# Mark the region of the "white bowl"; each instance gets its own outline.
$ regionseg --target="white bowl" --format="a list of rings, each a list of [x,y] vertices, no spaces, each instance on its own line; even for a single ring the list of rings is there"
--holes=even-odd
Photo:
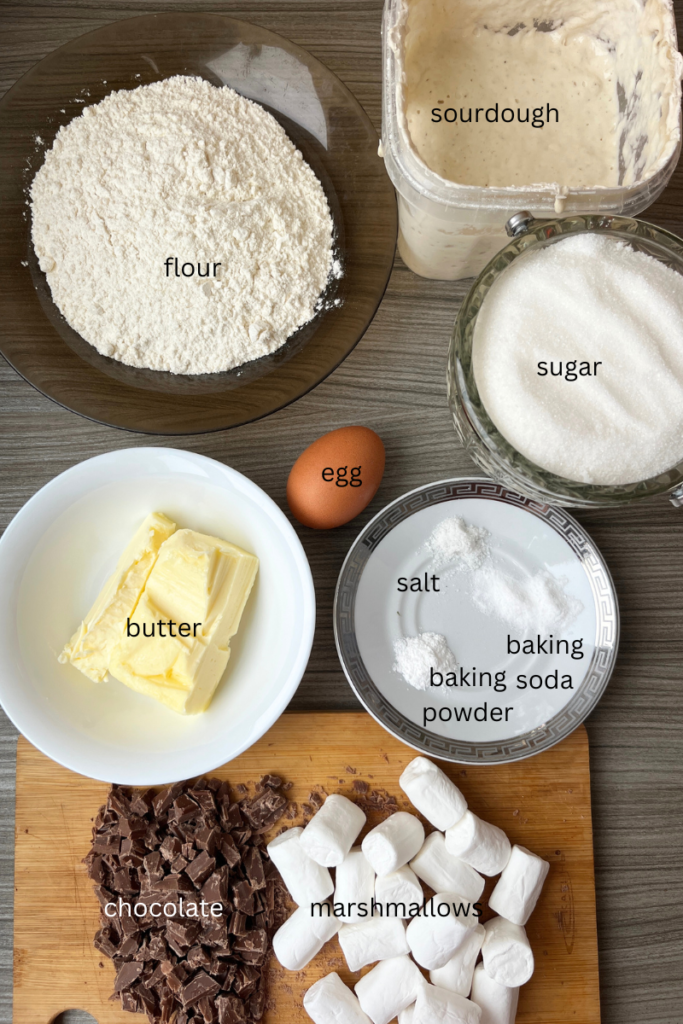
[[[300,682],[309,657],[315,625],[315,598],[310,568],[297,535],[283,513],[261,489],[238,472],[206,457],[169,448],[136,448],[112,452],[86,461],[56,477],[24,505],[0,540],[0,702],[13,723],[39,750],[69,769],[100,780],[142,786],[163,784],[206,773],[237,756],[262,736],[284,710]],[[179,525],[224,538],[259,556],[260,570],[236,637],[228,667],[207,712],[185,717],[111,679],[96,685],[70,665],[59,665],[57,657],[91,605],[137,526],[151,511],[163,511]]]

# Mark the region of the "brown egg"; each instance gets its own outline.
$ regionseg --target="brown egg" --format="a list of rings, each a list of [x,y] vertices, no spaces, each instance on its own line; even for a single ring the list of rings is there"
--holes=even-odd
[[[287,500],[292,513],[302,524],[313,529],[331,529],[347,523],[363,511],[375,495],[382,479],[385,465],[385,451],[382,441],[374,431],[362,426],[349,426],[329,432],[314,442],[299,456],[290,473],[287,486]]]

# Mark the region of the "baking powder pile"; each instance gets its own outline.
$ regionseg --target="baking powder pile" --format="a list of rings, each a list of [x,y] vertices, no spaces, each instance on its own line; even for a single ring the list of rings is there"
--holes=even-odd
[[[427,545],[431,552],[434,564],[436,568],[455,562],[468,569],[478,569],[489,556],[488,531],[473,524],[469,524],[461,517],[455,516],[442,520],[431,533]]]
[[[431,680],[431,670],[445,674],[457,671],[458,665],[455,656],[448,646],[446,639],[443,635],[430,632],[425,632],[416,637],[402,637],[396,640],[393,645],[395,660],[393,667],[410,685],[417,689],[424,690],[429,689]]]
[[[521,256],[494,282],[478,314],[472,347],[476,384],[488,414],[511,445],[538,466],[569,480],[602,485],[626,485],[656,476],[683,461],[683,276],[655,259],[614,238],[583,233]]]
[[[313,317],[333,268],[333,222],[321,183],[275,119],[259,106],[226,87],[217,88],[202,79],[179,76],[132,90],[114,92],[61,129],[31,187],[33,244],[57,305],[71,326],[101,353],[133,366],[190,374],[224,371],[279,349],[294,331]],[[170,257],[196,266],[194,275],[176,277],[174,263],[168,276],[165,261]]]

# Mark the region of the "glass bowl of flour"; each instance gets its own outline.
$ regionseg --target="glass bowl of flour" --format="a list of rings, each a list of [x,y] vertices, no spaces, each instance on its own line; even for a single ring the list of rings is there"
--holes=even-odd
[[[548,221],[529,221],[528,229],[504,247],[479,275],[460,309],[452,334],[448,366],[449,401],[456,431],[475,462],[495,478],[525,495],[553,504],[573,507],[614,506],[670,492],[674,505],[683,500],[683,240],[654,225],[631,218],[583,215]]]
[[[79,37],[49,54],[12,87],[0,101],[0,195],[4,228],[0,264],[0,352],[24,378],[60,405],[94,420],[124,429],[170,435],[214,431],[253,421],[289,404],[316,386],[343,361],[363,335],[381,300],[392,268],[397,229],[395,194],[377,152],[378,135],[363,109],[341,81],[307,51],[269,30],[218,14],[166,13],[125,19]]]

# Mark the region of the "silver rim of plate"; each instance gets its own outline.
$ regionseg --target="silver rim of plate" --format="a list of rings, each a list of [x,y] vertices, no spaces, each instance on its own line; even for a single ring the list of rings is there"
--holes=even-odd
[[[518,495],[489,479],[465,477],[434,482],[406,493],[388,505],[371,520],[355,540],[343,564],[336,587],[333,612],[335,639],[340,660],[347,678],[358,699],[377,722],[407,745],[436,758],[458,763],[506,763],[526,758],[549,748],[564,739],[586,719],[600,700],[611,677],[618,649],[620,625],[618,604],[611,575],[596,545],[577,521],[564,510]],[[595,650],[585,676],[577,692],[559,713],[542,726],[506,741],[468,743],[436,734],[415,723],[394,708],[373,682],[360,654],[355,631],[355,607],[358,585],[370,556],[380,543],[398,524],[424,508],[453,500],[473,498],[485,499],[515,506],[542,520],[564,539],[583,567],[589,582],[594,601],[596,620]]]

